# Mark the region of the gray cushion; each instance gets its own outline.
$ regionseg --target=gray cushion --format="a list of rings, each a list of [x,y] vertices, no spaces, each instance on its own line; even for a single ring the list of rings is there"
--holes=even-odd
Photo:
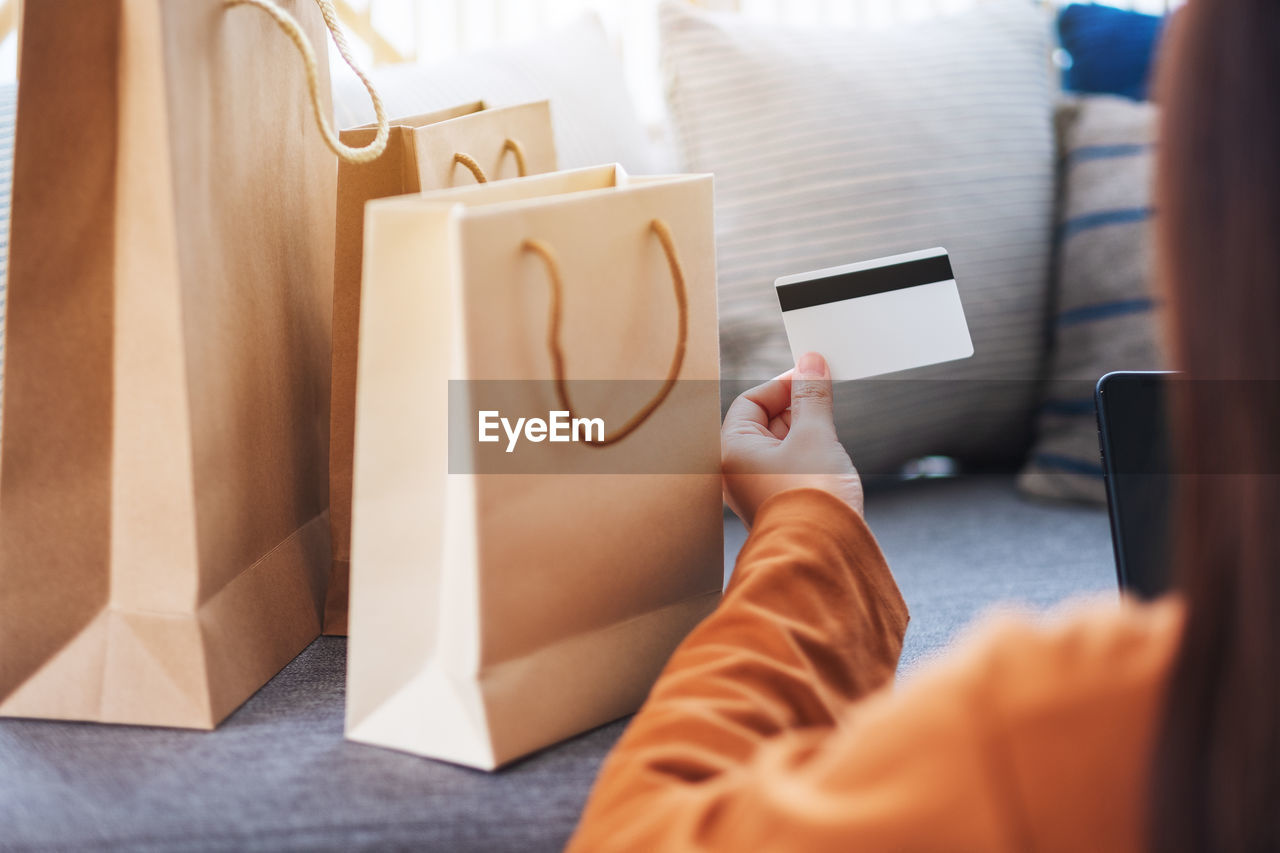
[[[623,723],[612,724],[543,752],[493,775],[342,741],[344,639],[322,638],[311,646],[214,733],[15,720],[0,720],[0,848],[173,850],[322,849],[558,850],[568,837],[605,753],[622,731]],[[946,645],[959,627],[994,601],[1012,599],[1043,606],[1079,592],[1114,588],[1106,514],[1089,508],[1042,506],[1017,499],[1011,477],[908,483],[871,492],[867,513],[913,612],[902,666],[910,670]],[[736,522],[725,523],[730,560],[746,534]]]
[[[899,670],[908,673],[945,649],[959,631],[997,604],[1043,609],[1069,598],[1116,591],[1115,570],[1108,519],[1105,511],[1081,505],[1058,505],[1019,498],[1008,476],[994,475],[890,484],[879,478],[868,486],[866,515],[912,613]],[[746,535],[736,519],[727,523],[727,551],[736,553]]]

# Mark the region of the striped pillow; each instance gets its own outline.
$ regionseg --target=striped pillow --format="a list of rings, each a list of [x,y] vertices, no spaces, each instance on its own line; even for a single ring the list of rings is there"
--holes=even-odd
[[[935,246],[950,250],[977,354],[967,361],[844,386],[836,391],[837,417],[842,436],[863,473],[891,472],[908,459],[928,454],[1020,459],[1028,443],[1043,352],[1054,191],[1054,144],[1047,40],[1051,22],[1032,3],[991,3],[956,17],[876,31],[784,29],[732,14],[699,11],[686,3],[666,3],[661,10],[661,36],[671,112],[684,169],[715,174],[722,347],[725,377],[753,381],[771,377],[791,365],[773,282],[779,276]]]
[[[1150,219],[1155,106],[1110,96],[1081,97],[1065,122],[1062,213],[1058,230],[1059,274],[1050,382],[1040,412],[1036,446],[1019,480],[1025,493],[1050,498],[1105,502],[1092,389],[1100,376],[1113,370],[1158,370],[1164,364],[1153,320],[1153,302],[1148,289],[1151,265]]]

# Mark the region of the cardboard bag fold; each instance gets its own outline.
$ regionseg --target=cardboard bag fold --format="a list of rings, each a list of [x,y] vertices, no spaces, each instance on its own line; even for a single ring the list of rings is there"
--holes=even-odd
[[[350,541],[352,461],[364,214],[366,203],[373,199],[556,171],[556,156],[548,101],[495,108],[476,102],[425,115],[392,121],[386,154],[372,163],[357,165],[342,163],[339,167],[333,315],[333,342],[330,477],[331,524],[333,559],[324,616],[324,633],[346,635]],[[352,146],[369,144],[377,129],[371,125],[342,131],[341,141]]]
[[[221,0],[68,0],[25,5],[13,199],[0,509],[0,715],[204,728],[214,727],[318,635],[329,551],[326,474],[329,349],[336,161],[315,127],[304,64],[272,19],[259,9],[227,7]],[[327,41],[320,11],[310,0],[280,0],[315,46]],[[322,64],[315,93],[328,111],[328,76]]]
[[[373,202],[367,212],[357,409],[346,732],[350,739],[488,769],[636,710],[676,644],[718,603],[722,580],[723,521],[719,471],[719,376],[711,177],[631,177],[611,166]],[[496,385],[505,398],[544,412],[557,409],[557,361],[579,414],[601,415],[613,440],[624,421],[635,430],[608,445],[530,443],[552,461],[545,470],[503,474],[503,448],[474,442],[476,401]],[[637,385],[651,405],[640,410],[624,391]],[[479,447],[497,449],[482,461]]]

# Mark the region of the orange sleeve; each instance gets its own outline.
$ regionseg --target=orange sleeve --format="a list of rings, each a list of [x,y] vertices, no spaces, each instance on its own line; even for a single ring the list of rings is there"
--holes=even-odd
[[[818,490],[799,489],[777,495],[762,506],[720,607],[689,636],[673,656],[646,703],[606,762],[572,846],[578,850],[643,849],[692,841],[699,810],[712,807],[706,797],[716,780],[731,784],[765,739],[789,732],[830,731],[852,703],[893,680],[908,619],[907,609],[876,542],[860,516],[838,499]],[[677,812],[686,820],[673,822]]]
[[[1016,620],[991,622],[978,636],[898,689],[890,689],[907,621],[906,608],[871,534],[860,517],[824,492],[799,490],[778,495],[763,506],[721,607],[685,640],[603,768],[569,850],[578,851],[900,850],[1009,851],[1032,849],[1142,850],[1141,817],[1153,723],[1180,625],[1179,606],[1098,605],[1054,628]]]

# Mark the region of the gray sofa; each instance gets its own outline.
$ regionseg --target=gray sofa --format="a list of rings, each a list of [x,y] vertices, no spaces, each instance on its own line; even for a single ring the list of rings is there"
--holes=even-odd
[[[321,637],[213,733],[22,720],[0,720],[0,850],[129,850],[434,849],[454,851],[560,850],[572,830],[602,760],[627,723],[621,720],[549,749],[492,775],[342,740],[344,639]],[[1089,508],[1034,503],[1016,495],[1012,475],[1001,474],[870,485],[866,512],[912,611],[901,670],[905,677],[942,651],[962,628],[995,602],[1023,602],[1038,608],[1081,594],[1116,594],[1106,512]],[[733,519],[726,521],[726,573],[745,538],[745,530]]]
[[[321,637],[213,733],[0,719],[0,850],[238,850],[323,849],[558,850],[569,837],[601,762],[627,723],[618,721],[488,774],[342,740],[345,640]],[[904,678],[942,652],[965,625],[995,603],[1023,602],[1038,609],[1078,595],[1116,593],[1107,516],[1101,509],[1037,503],[1017,495],[1013,472],[942,479],[869,483],[867,513],[913,613],[901,667]],[[619,161],[636,172],[663,167],[669,158],[643,150],[644,132],[627,112],[620,74],[599,24],[587,24],[535,47],[467,60],[453,69],[388,71],[379,82],[391,111],[402,116],[480,97],[509,102],[552,95],[563,166]],[[362,89],[348,81],[335,86],[341,125],[367,120],[351,103],[367,110]],[[735,519],[725,525],[727,574],[746,534]],[[0,92],[0,106],[12,100],[12,90]],[[592,79],[590,88],[561,83]]]

